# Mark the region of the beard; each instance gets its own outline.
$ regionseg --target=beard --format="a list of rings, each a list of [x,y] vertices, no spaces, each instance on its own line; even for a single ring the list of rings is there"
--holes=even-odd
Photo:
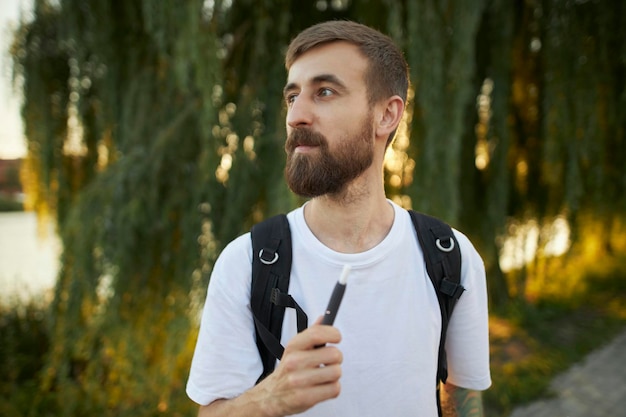
[[[295,128],[288,137],[285,146],[287,157],[285,175],[288,186],[294,193],[302,197],[312,198],[328,194],[333,195],[341,193],[349,183],[371,166],[373,159],[373,128],[371,122],[371,115],[369,115],[364,122],[360,131],[353,135],[349,135],[339,138],[335,149],[331,152],[326,136],[306,128]],[[301,145],[317,147],[312,152],[302,153],[295,153],[296,147]]]

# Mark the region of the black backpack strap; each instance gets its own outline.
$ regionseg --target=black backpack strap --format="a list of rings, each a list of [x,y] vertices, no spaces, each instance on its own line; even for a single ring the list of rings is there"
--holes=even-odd
[[[255,225],[251,230],[252,248],[253,252],[252,263],[251,307],[255,325],[257,346],[263,363],[263,372],[258,381],[262,380],[274,370],[276,359],[281,359],[284,349],[280,342],[283,321],[286,306],[295,308],[297,313],[298,332],[307,328],[307,318],[304,312],[291,296],[287,294],[288,290],[292,259],[291,246],[291,236],[288,221],[286,215],[277,215]]]
[[[461,255],[458,243],[450,226],[438,219],[424,214],[409,210],[425,259],[427,271],[435,289],[441,310],[442,324],[439,350],[437,383],[439,387],[439,381],[445,383],[447,379],[447,361],[445,349],[446,335],[449,321],[456,302],[465,290],[460,283],[461,271]]]

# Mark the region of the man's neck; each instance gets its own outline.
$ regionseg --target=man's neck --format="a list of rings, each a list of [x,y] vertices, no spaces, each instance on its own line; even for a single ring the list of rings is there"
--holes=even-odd
[[[346,253],[359,253],[373,248],[383,240],[391,228],[394,218],[394,210],[387,200],[382,189],[373,193],[357,187],[353,185],[350,189],[340,195],[325,195],[313,199],[304,207],[304,215],[308,226],[312,232],[324,245],[336,251]]]

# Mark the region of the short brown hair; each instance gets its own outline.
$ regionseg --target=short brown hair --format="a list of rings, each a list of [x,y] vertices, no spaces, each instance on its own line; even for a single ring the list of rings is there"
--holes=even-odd
[[[304,30],[291,41],[284,62],[288,71],[297,58],[314,47],[327,43],[337,41],[345,41],[357,46],[368,62],[368,69],[365,75],[365,81],[368,88],[368,99],[370,104],[397,94],[406,103],[408,84],[408,65],[401,51],[391,38],[372,28],[355,22],[338,20],[319,23]]]

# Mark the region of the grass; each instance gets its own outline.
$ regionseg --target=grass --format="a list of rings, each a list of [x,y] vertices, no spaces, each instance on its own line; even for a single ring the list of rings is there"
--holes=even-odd
[[[549,297],[539,298],[532,303],[522,302],[513,302],[490,316],[492,375],[493,385],[484,395],[488,417],[507,417],[514,407],[542,398],[550,397],[549,384],[554,377],[582,359],[593,350],[607,343],[622,330],[626,328],[626,307],[622,300],[626,299],[626,260],[612,260],[606,262],[600,261],[583,275],[574,275],[564,269],[565,279],[581,279],[584,291],[562,297],[553,294]]]
[[[25,415],[31,401],[38,390],[38,374],[44,365],[44,358],[47,353],[50,342],[43,305],[34,301],[27,304],[0,305],[0,374],[3,378],[0,382],[0,415],[7,416],[16,416]]]

